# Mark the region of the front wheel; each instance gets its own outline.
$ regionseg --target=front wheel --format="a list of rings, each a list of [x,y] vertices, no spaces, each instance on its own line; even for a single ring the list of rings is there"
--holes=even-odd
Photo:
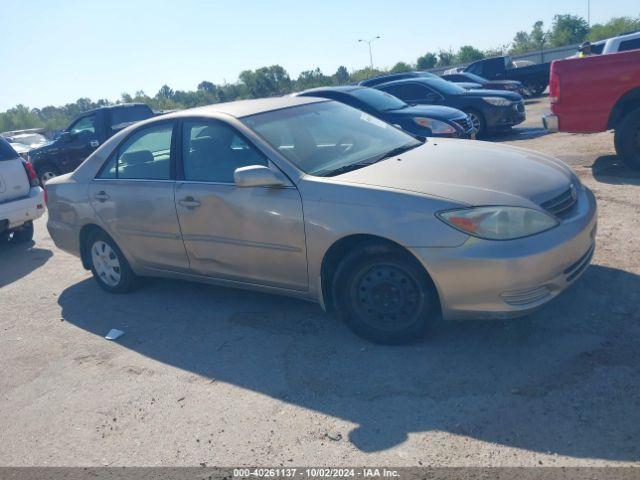
[[[115,243],[109,236],[102,232],[95,232],[88,240],[87,246],[89,254],[91,269],[93,276],[101,288],[111,293],[125,293],[133,290],[136,286],[137,282],[137,278],[131,269],[125,257]]]
[[[618,154],[628,167],[636,170],[640,169],[640,109],[637,109],[626,115],[615,130],[615,147]]]
[[[433,321],[436,310],[437,300],[435,289],[421,266],[407,254],[385,251],[378,253],[365,251],[352,254],[343,261],[336,272],[334,287],[334,296],[339,311],[346,323],[356,334],[374,343],[391,344],[403,344],[416,341],[425,335],[428,325]]]
[[[486,126],[486,122],[484,117],[481,113],[474,110],[468,110],[464,112],[468,115],[468,116],[472,124],[476,137],[481,137],[485,135],[487,130]]]

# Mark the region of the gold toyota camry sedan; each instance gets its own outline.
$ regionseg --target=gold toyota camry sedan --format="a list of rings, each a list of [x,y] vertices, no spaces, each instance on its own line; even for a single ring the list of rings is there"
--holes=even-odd
[[[80,257],[83,267],[91,270],[99,286],[113,294],[129,291],[145,276],[170,277],[288,295],[315,301],[330,311],[336,311],[356,333],[374,342],[405,343],[422,337],[432,319],[501,318],[524,315],[547,303],[574,282],[589,265],[595,247],[596,199],[567,166],[552,157],[516,148],[466,140],[430,139],[420,141],[392,125],[341,103],[305,97],[283,97],[214,105],[161,116],[132,125],[107,141],[75,171],[46,183],[49,210],[48,229],[57,246]]]

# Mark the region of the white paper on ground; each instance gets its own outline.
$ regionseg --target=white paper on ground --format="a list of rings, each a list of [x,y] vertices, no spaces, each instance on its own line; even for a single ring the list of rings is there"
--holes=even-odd
[[[123,331],[116,329],[111,329],[105,338],[109,340],[115,340],[122,336],[124,333]]]

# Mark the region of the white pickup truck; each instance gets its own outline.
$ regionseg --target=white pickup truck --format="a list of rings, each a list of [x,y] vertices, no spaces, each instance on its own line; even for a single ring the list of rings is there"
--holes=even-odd
[[[45,203],[44,192],[40,185],[35,171],[32,165],[21,158],[4,138],[0,137],[0,245],[10,242],[17,243],[30,241],[33,237],[33,221],[43,215],[45,210]]]

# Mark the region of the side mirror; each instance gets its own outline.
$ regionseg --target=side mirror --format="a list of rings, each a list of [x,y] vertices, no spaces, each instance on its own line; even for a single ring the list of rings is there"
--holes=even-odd
[[[234,178],[236,186],[241,187],[255,187],[260,186],[277,187],[282,186],[285,184],[283,180],[277,176],[275,172],[266,166],[255,165],[249,166],[237,168],[234,172]]]

